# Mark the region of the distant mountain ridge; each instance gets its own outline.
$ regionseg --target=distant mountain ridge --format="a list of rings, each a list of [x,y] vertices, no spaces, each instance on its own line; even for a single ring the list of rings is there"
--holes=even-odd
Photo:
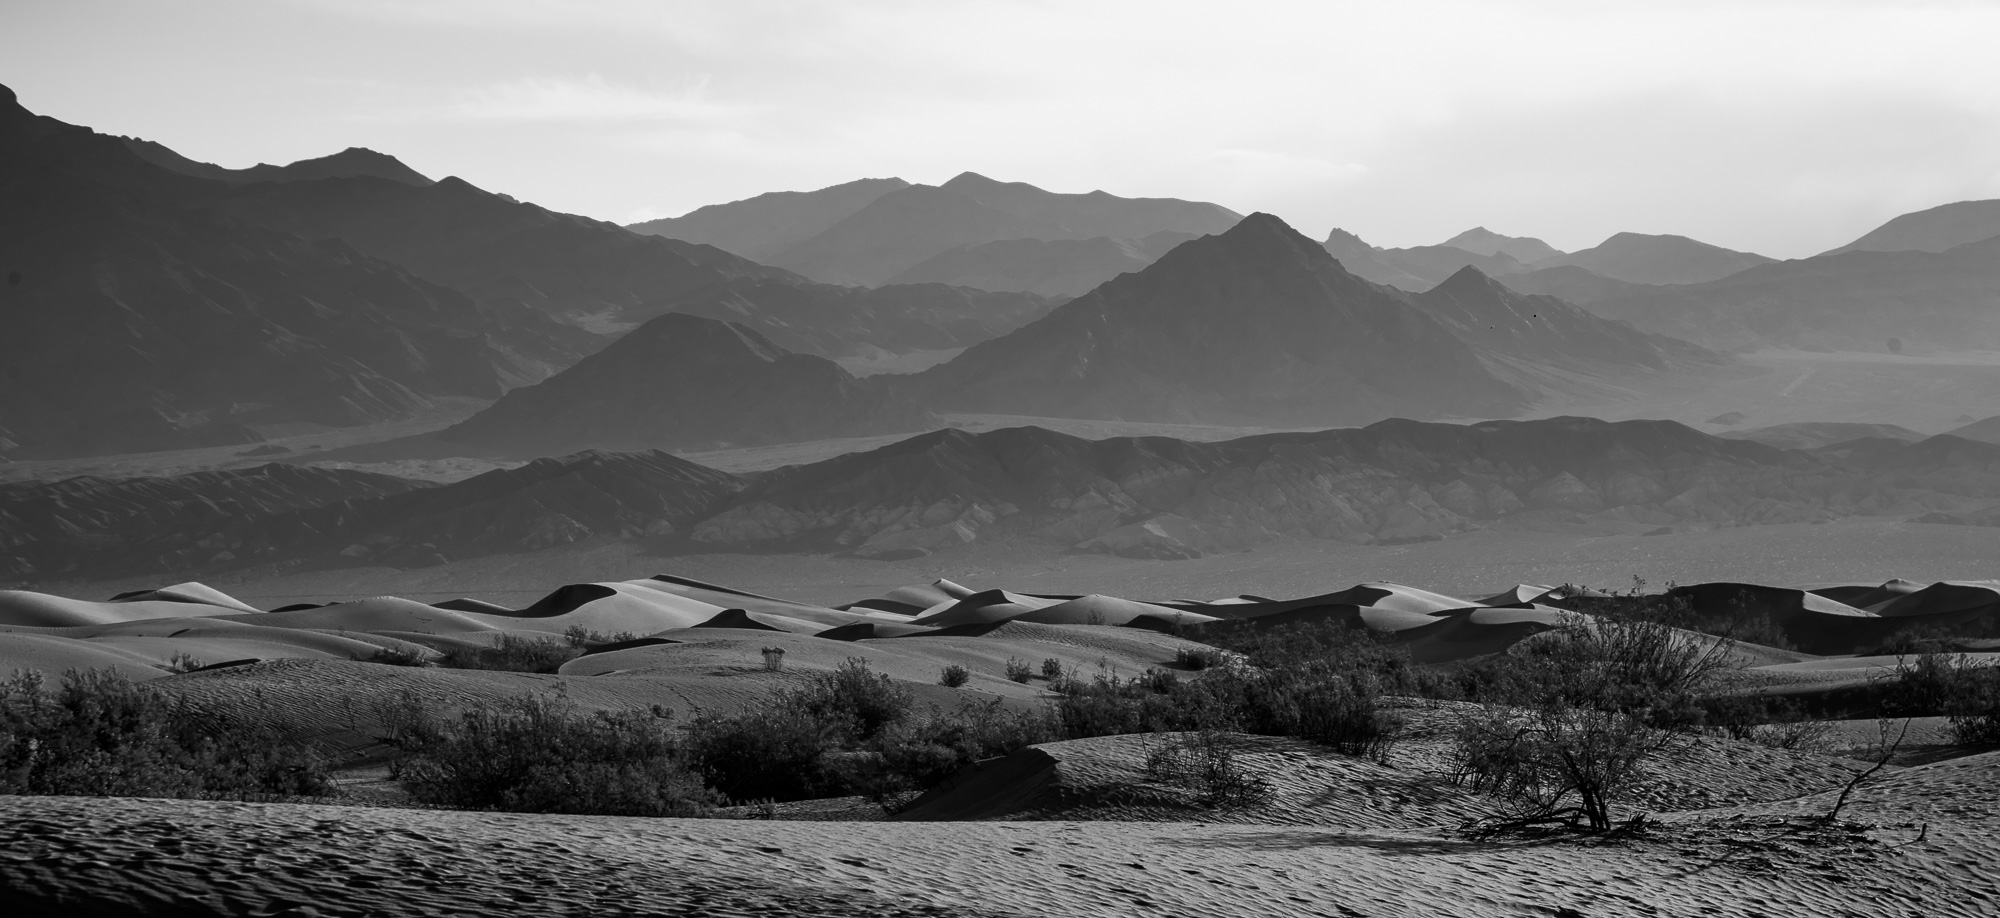
[[[433,180],[410,168],[395,157],[364,148],[352,147],[338,153],[283,165],[262,164],[242,169],[231,169],[189,159],[159,143],[131,137],[120,137],[127,147],[142,158],[166,169],[195,177],[235,182],[282,182],[337,178],[369,177],[380,178],[418,187],[433,184]]]
[[[882,195],[911,185],[901,178],[857,180],[807,192],[772,192],[733,202],[703,206],[680,217],[663,218],[630,224],[626,228],[636,232],[711,245],[761,263],[839,222]]]
[[[563,455],[588,449],[705,449],[921,431],[941,423],[916,403],[875,380],[859,380],[826,358],[787,352],[746,326],[684,314],[668,314],[651,320],[550,379],[510,391],[491,406],[440,434],[443,438],[521,456]]]
[[[1027,238],[1009,239],[958,247],[936,254],[890,279],[891,284],[938,283],[989,290],[1016,290],[1048,296],[1079,296],[1117,275],[1144,268],[1184,241],[1199,237],[1184,232],[1162,231],[1136,240],[1099,236],[1082,239],[1046,240]]]
[[[1419,415],[1513,413],[1528,397],[1489,374],[1469,347],[1417,308],[1347,272],[1321,248],[1269,214],[1254,214],[1225,232],[1186,242],[1141,271],[1121,275],[1015,332],[972,347],[948,363],[906,379],[936,405],[961,410],[1057,416],[1206,422],[1333,423],[1401,414]]]
[[[1920,251],[1941,253],[1965,244],[1987,240],[2000,235],[2000,199],[1955,202],[1898,216],[1850,243],[1824,253],[1830,255],[1853,251]]]
[[[1878,437],[1804,451],[1711,436],[1674,422],[1562,418],[1457,425],[1392,419],[1361,428],[1273,434],[1209,443],[1150,436],[1086,440],[1030,426],[977,433],[944,428],[873,450],[747,476],[728,475],[663,453],[586,452],[438,486],[379,482],[380,476],[300,470],[336,486],[296,505],[175,518],[176,509],[222,485],[217,473],[130,482],[118,518],[102,517],[110,551],[74,553],[70,569],[17,571],[32,578],[237,569],[269,564],[425,566],[469,557],[518,554],[597,540],[646,539],[655,550],[836,552],[866,558],[904,558],[1017,538],[1081,551],[1149,558],[1186,558],[1290,537],[1388,543],[1439,539],[1467,530],[1521,526],[1698,527],[1810,522],[1895,513],[1982,520],[2000,506],[2000,446],[1945,435],[1912,443]],[[74,485],[0,486],[0,514],[25,502],[45,506]],[[14,531],[55,544],[47,520]]]

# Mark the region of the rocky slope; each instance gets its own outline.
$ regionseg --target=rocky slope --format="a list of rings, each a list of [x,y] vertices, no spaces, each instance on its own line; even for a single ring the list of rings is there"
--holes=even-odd
[[[1605,375],[1623,375],[1639,369],[1658,371],[1721,363],[1722,357],[1678,339],[1642,332],[1623,322],[1605,319],[1556,297],[1520,294],[1469,265],[1434,288],[1411,297],[1411,302],[1445,325],[1479,353],[1544,366],[1560,367]]]
[[[1480,226],[1461,233],[1440,244],[1488,256],[1504,254],[1524,264],[1529,264],[1560,255],[1564,253],[1538,238],[1509,236],[1497,233]]]
[[[957,410],[1131,420],[1327,424],[1401,415],[1426,417],[1513,412],[1527,396],[1490,375],[1469,347],[1420,310],[1343,270],[1329,254],[1273,216],[1258,213],[1219,235],[1189,241],[1144,270],[1120,276],[1015,332],[972,348],[945,364],[904,380],[933,404]]]
[[[744,324],[787,350],[833,358],[925,350],[962,348],[1008,333],[1052,310],[1061,300],[1029,293],[999,292],[933,283],[901,283],[872,288],[768,281],[732,283],[673,300],[672,311]]]
[[[1366,280],[1412,292],[1424,291],[1468,266],[1472,266],[1491,276],[1513,275],[1529,269],[1505,251],[1477,252],[1450,244],[1404,248],[1386,248],[1370,245],[1351,232],[1335,228],[1321,246],[1338,260],[1345,270]]]
[[[588,358],[542,382],[512,390],[493,405],[441,434],[445,439],[476,448],[520,456],[560,455],[587,449],[705,449],[920,431],[939,424],[932,414],[875,380],[859,380],[826,358],[787,352],[745,326],[685,314],[669,314],[649,321]]]

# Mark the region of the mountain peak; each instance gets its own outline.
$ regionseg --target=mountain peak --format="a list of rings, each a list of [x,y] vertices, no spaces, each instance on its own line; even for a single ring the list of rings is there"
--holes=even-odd
[[[1482,225],[1463,232],[1445,241],[1441,245],[1456,248],[1485,256],[1505,255],[1526,264],[1561,255],[1561,251],[1537,238],[1509,236],[1491,231]]]

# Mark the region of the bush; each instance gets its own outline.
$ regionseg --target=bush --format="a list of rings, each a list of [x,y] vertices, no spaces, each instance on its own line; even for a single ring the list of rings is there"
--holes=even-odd
[[[891,725],[860,753],[838,758],[837,770],[848,790],[868,796],[892,812],[916,794],[929,789],[972,763],[1057,738],[1054,720],[1046,711],[1010,712],[996,699],[985,704],[964,703],[948,714],[933,708],[926,715],[910,717]]]
[[[164,669],[173,674],[184,674],[203,669],[207,664],[201,659],[185,652],[175,652],[170,658]]]
[[[671,711],[581,714],[561,692],[479,705],[451,717],[438,716],[409,694],[384,714],[391,731],[387,742],[409,755],[392,769],[418,802],[464,809],[595,815],[658,816],[698,816],[717,804],[720,798],[683,765],[670,725]]]
[[[69,671],[52,691],[39,672],[18,672],[0,684],[0,794],[137,796],[250,799],[323,795],[332,791],[323,759],[316,752],[285,740],[268,730],[213,718],[111,671]]]
[[[1008,679],[1017,683],[1028,683],[1032,677],[1033,671],[1027,662],[1011,656],[1005,665],[1005,674]]]
[[[940,685],[954,688],[964,686],[969,680],[969,672],[964,666],[952,664],[943,668],[940,679]]]
[[[2000,745],[2000,669],[1972,664],[1966,656],[1932,651],[1919,654],[1900,663],[1898,677],[1883,690],[1882,711],[1885,717],[1947,716],[1953,741],[1962,745]]]
[[[570,625],[564,632],[564,639],[571,647],[582,649],[601,645],[635,640],[640,636],[635,633],[628,631],[606,634],[588,629],[581,625]]]
[[[1047,658],[1040,664],[1040,672],[1045,680],[1054,681],[1060,679],[1064,674],[1064,666],[1058,658]]]
[[[426,667],[430,665],[429,656],[420,647],[399,645],[380,648],[365,661],[386,665],[412,667]]]
[[[732,717],[703,716],[688,726],[684,740],[687,762],[710,786],[738,803],[761,800],[788,801],[833,795],[844,785],[825,758],[840,749],[842,725],[819,720],[795,710],[765,710]]]
[[[815,721],[835,728],[838,732],[855,740],[869,740],[886,725],[903,717],[910,711],[913,702],[908,688],[895,684],[886,674],[873,673],[864,657],[848,658],[832,672],[813,674],[801,688],[782,694],[778,700],[779,709],[796,712]]]
[[[1610,807],[1641,778],[1645,761],[1672,743],[1677,729],[1693,729],[1705,718],[1699,696],[1715,675],[1729,665],[1729,645],[1724,641],[1691,637],[1658,620],[1600,620],[1541,634],[1510,649],[1506,665],[1496,670],[1485,713],[1466,721],[1457,734],[1454,749],[1459,781],[1514,802],[1518,812],[1502,825],[1510,827],[1563,823],[1600,832],[1610,828]]]
[[[1268,780],[1247,773],[1235,762],[1235,737],[1217,730],[1202,730],[1186,734],[1148,752],[1145,771],[1150,780],[1196,791],[1200,805],[1216,808],[1242,808],[1268,804],[1275,796]]]
[[[580,649],[566,642],[545,638],[532,638],[502,633],[491,648],[452,647],[444,651],[437,664],[446,668],[551,674],[556,672],[561,665],[582,655]]]
[[[1228,658],[1225,652],[1215,648],[1204,647],[1200,648],[1182,648],[1176,651],[1176,663],[1186,669],[1198,671],[1221,665]]]

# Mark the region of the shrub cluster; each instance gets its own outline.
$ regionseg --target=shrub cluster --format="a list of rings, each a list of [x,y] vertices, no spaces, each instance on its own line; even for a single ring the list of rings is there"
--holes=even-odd
[[[502,632],[493,646],[485,648],[454,646],[444,651],[436,664],[445,668],[551,674],[556,672],[561,665],[582,655],[582,646],[571,641],[548,638],[533,638]]]
[[[1146,774],[1151,781],[1183,787],[1196,791],[1199,805],[1216,808],[1245,808],[1267,804],[1275,797],[1274,789],[1269,781],[1246,772],[1235,760],[1235,736],[1216,730],[1199,730],[1178,737],[1149,751],[1146,762]]]
[[[1962,745],[2000,745],[2000,668],[1973,664],[1967,656],[1935,651],[1921,653],[1900,663],[1896,680],[1883,687],[1881,710],[1886,717],[1947,716],[1953,741]]]
[[[220,722],[112,671],[69,671],[51,689],[39,672],[18,672],[0,684],[0,794],[137,796],[244,799],[315,796],[331,791],[325,763],[316,752],[244,723]]]
[[[468,709],[451,718],[437,713],[409,694],[383,712],[390,744],[407,755],[391,769],[418,802],[453,808],[595,815],[698,816],[719,802],[719,796],[683,765],[668,711],[581,714],[561,691],[550,695],[519,697]]]

